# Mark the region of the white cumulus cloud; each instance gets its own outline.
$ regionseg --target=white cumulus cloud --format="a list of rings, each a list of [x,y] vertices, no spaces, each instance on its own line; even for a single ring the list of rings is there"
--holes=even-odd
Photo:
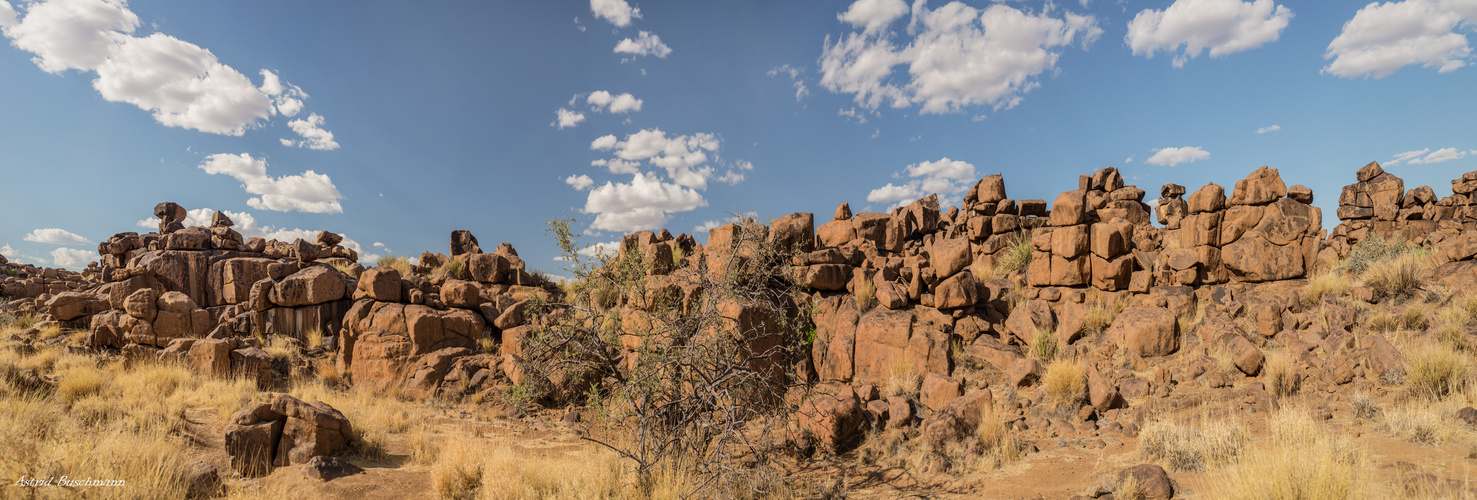
[[[1145,160],[1145,162],[1156,165],[1175,167],[1179,164],[1192,162],[1210,158],[1210,154],[1199,147],[1170,147],[1168,148],[1156,149],[1154,154]]]
[[[1061,17],[1052,16],[1050,7],[1039,14],[996,3],[980,10],[956,1],[930,11],[921,1],[915,3],[905,34],[892,27],[900,15],[897,2],[858,0],[840,19],[864,31],[845,34],[836,39],[826,38],[820,62],[821,85],[834,93],[853,94],[856,103],[871,111],[885,102],[898,109],[919,103],[924,114],[956,112],[973,105],[988,105],[997,110],[1017,106],[1024,94],[1039,86],[1038,75],[1054,70],[1063,48],[1079,43],[1086,48],[1102,34],[1094,17],[1065,12]]]
[[[246,201],[251,208],[279,211],[297,211],[315,213],[342,213],[342,208],[339,202],[342,196],[328,176],[309,170],[301,174],[274,178],[267,174],[267,164],[265,159],[256,159],[245,152],[239,155],[223,154],[210,155],[199,167],[209,174],[226,174],[240,181],[247,193],[259,195]]]
[[[619,140],[614,134],[602,136],[592,141],[591,146],[591,150],[608,150],[615,147]]]
[[[583,190],[589,187],[593,184],[593,180],[588,175],[571,175],[565,179],[565,183],[573,187],[577,190]]]
[[[662,42],[658,36],[647,31],[639,31],[636,39],[626,38],[618,42],[612,52],[631,54],[635,56],[642,56],[653,55],[659,58],[664,58],[672,52],[671,48]]]
[[[976,180],[975,166],[969,163],[944,157],[936,161],[926,161],[905,167],[902,174],[913,179],[901,185],[889,183],[868,193],[867,200],[873,203],[890,203],[901,206],[932,193],[938,193],[943,203],[968,190],[972,181]]]
[[[278,113],[291,117],[301,110],[305,94],[297,87],[280,81],[276,74],[263,70],[263,85],[255,86],[244,74],[220,62],[211,51],[163,33],[135,36],[140,21],[123,0],[40,0],[26,3],[22,18],[8,2],[0,1],[0,31],[18,48],[35,54],[32,61],[43,70],[58,75],[70,70],[95,73],[93,88],[107,101],[129,103],[151,113],[154,119],[164,125],[223,135],[240,135]]]
[[[294,146],[317,150],[334,150],[339,148],[339,144],[335,141],[332,133],[322,128],[324,120],[322,116],[315,113],[310,115],[306,120],[302,119],[291,120],[288,124],[291,129],[304,139],[299,141],[288,141],[283,138],[284,144],[291,142]]]
[[[1238,0],[1177,0],[1164,10],[1145,9],[1139,12],[1129,24],[1125,41],[1136,55],[1151,57],[1159,50],[1171,53],[1180,50],[1171,63],[1177,68],[1208,50],[1211,57],[1219,57],[1256,48],[1277,40],[1293,17],[1292,11],[1285,6],[1277,5],[1271,0],[1242,1]]]
[[[593,14],[598,18],[603,19],[618,27],[625,27],[631,24],[632,20],[641,18],[640,9],[633,7],[623,0],[590,0],[590,6]]]
[[[607,91],[602,90],[593,92],[586,98],[586,102],[594,109],[598,111],[608,111],[612,113],[628,113],[634,111],[640,111],[643,104],[643,100],[635,98],[631,93],[613,94]]]
[[[97,260],[98,256],[97,251],[88,251],[70,248],[61,247],[51,251],[52,260],[55,265],[68,268],[80,268],[85,267],[89,263]]]
[[[556,125],[558,129],[571,128],[576,126],[586,118],[584,114],[563,108],[556,109],[556,122],[551,125]]]
[[[1340,33],[1327,47],[1324,59],[1333,59],[1321,72],[1345,78],[1373,77],[1382,78],[1405,66],[1417,64],[1445,74],[1467,65],[1471,49],[1466,35],[1456,32],[1460,27],[1470,31],[1477,27],[1477,3],[1470,0],[1406,0],[1401,2],[1369,3],[1344,24]]]
[[[608,182],[591,190],[584,208],[585,213],[597,214],[591,227],[597,229],[624,232],[661,228],[666,222],[668,213],[683,212],[706,206],[707,202],[697,190],[677,184],[664,182],[653,173],[637,173],[629,183],[616,183]]]
[[[85,245],[92,244],[93,242],[77,234],[59,228],[35,229],[23,238],[25,241],[63,245]]]

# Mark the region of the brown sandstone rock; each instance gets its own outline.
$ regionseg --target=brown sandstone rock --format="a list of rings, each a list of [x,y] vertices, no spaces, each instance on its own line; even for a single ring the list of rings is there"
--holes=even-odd
[[[1204,186],[1188,197],[1188,212],[1192,214],[1218,211],[1224,208],[1226,201],[1223,187],[1213,183],[1209,183]]]
[[[479,289],[475,283],[468,281],[453,279],[447,279],[440,289],[440,297],[447,306],[461,308],[477,308],[484,300]]]
[[[813,395],[801,405],[798,416],[800,426],[815,436],[826,450],[833,453],[844,452],[858,438],[862,425],[862,417],[861,406],[853,392],[842,388],[833,389],[817,388],[817,393]]]
[[[957,379],[933,373],[928,373],[923,378],[920,394],[920,402],[925,406],[931,409],[938,410],[961,395],[961,384]]]
[[[476,238],[469,230],[453,230],[450,236],[449,256],[454,257],[464,254],[480,254],[482,251]]]
[[[1086,223],[1086,202],[1085,193],[1081,190],[1063,192],[1056,198],[1051,210],[1050,221],[1050,226],[1073,226]]]
[[[955,309],[974,305],[979,301],[978,292],[979,284],[971,273],[958,273],[940,283],[936,288],[934,294],[934,306],[939,309]]]
[[[815,236],[814,225],[814,217],[812,213],[794,213],[771,221],[769,240],[779,252],[786,254],[796,252],[808,252],[814,249]]]
[[[1174,497],[1174,487],[1167,474],[1162,467],[1152,464],[1144,464],[1125,469],[1119,472],[1118,476],[1120,483],[1132,480],[1140,496],[1134,497],[1146,500],[1168,500]]]
[[[937,278],[942,279],[950,277],[972,265],[971,247],[969,241],[963,238],[950,238],[948,239],[935,240],[930,255],[930,265],[934,270]]]

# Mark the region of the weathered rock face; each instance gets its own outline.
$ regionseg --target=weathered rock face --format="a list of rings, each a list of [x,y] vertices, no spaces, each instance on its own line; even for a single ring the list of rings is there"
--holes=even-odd
[[[313,305],[346,298],[345,278],[333,268],[326,266],[310,266],[288,276],[273,285],[270,294],[270,299],[276,306],[291,307]]]
[[[350,374],[354,384],[368,384],[380,390],[412,374],[404,373],[414,357],[450,347],[475,348],[478,340],[491,334],[481,314],[464,309],[440,311],[421,305],[381,302],[370,300],[357,301],[345,317],[337,360],[341,372]]]
[[[271,402],[240,410],[231,416],[225,434],[225,447],[235,470],[245,476],[251,477],[265,475],[273,468],[306,463],[314,457],[330,456],[347,450],[353,432],[349,422],[339,411],[322,402],[306,402],[280,393]]]
[[[1142,357],[1165,356],[1179,349],[1179,336],[1177,320],[1174,314],[1164,307],[1130,307],[1121,312],[1107,332],[1109,337],[1117,340],[1121,348]]]

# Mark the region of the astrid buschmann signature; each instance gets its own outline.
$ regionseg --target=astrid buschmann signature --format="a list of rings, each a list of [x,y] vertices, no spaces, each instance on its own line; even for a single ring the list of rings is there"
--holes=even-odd
[[[23,476],[12,485],[22,487],[47,487],[52,486],[75,487],[119,487],[126,486],[125,481],[120,479],[95,479],[91,477],[84,479],[78,479],[67,476],[42,478],[37,477],[31,478]]]

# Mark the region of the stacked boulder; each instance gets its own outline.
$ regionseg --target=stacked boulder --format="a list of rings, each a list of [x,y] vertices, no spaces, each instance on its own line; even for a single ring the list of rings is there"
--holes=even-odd
[[[1468,260],[1477,255],[1477,239],[1467,233],[1477,228],[1477,172],[1469,172],[1451,181],[1453,194],[1439,200],[1430,186],[1421,186],[1405,191],[1402,179],[1386,171],[1375,161],[1357,171],[1357,182],[1344,187],[1339,201],[1338,216],[1340,223],[1323,243],[1318,259],[1327,260],[1345,257],[1359,241],[1375,236],[1386,238],[1401,238],[1408,242],[1428,248],[1439,257],[1448,261]]]
[[[1128,290],[1135,270],[1144,268],[1132,253],[1136,233],[1149,234],[1149,207],[1141,202],[1145,192],[1135,186],[1125,186],[1118,171],[1111,167],[1080,177],[1078,190],[1065,192],[1057,197],[1050,213],[1050,227],[1037,232],[1032,239],[1033,257],[1027,275],[1027,282],[1033,286],[1061,286],[1068,287],[1091,286],[1108,291]],[[1139,281],[1142,286],[1149,284],[1145,275]]]
[[[94,291],[101,283],[90,275],[57,268],[46,268],[9,262],[0,255],[0,299],[5,299],[4,310],[16,315],[35,314],[41,323],[63,325],[75,327],[85,327],[85,317],[105,309],[98,304],[103,300]]]
[[[1260,282],[1303,277],[1314,262],[1322,235],[1321,210],[1311,206],[1312,192],[1303,186],[1286,187],[1277,170],[1264,166],[1237,182],[1231,197],[1227,198],[1223,187],[1210,183],[1189,196],[1182,205],[1175,198],[1184,190],[1176,185],[1166,185],[1161,193],[1172,196],[1169,200],[1161,200],[1159,218],[1167,222],[1162,243],[1163,249],[1156,261],[1156,284],[1169,286],[1225,283],[1231,281]]]
[[[505,370],[513,373],[517,368],[490,354],[477,354],[501,344],[506,355],[530,331],[529,302],[548,295],[536,275],[529,274],[512,246],[504,243],[493,253],[483,253],[472,234],[464,230],[452,233],[450,257],[429,253],[422,257],[416,270],[425,269],[429,274],[413,273],[407,276],[387,265],[363,271],[352,293],[353,303],[343,318],[336,355],[338,371],[355,385],[361,384],[381,390],[396,387],[415,397],[431,396],[441,391],[475,391]],[[435,270],[428,266],[440,262]]]

